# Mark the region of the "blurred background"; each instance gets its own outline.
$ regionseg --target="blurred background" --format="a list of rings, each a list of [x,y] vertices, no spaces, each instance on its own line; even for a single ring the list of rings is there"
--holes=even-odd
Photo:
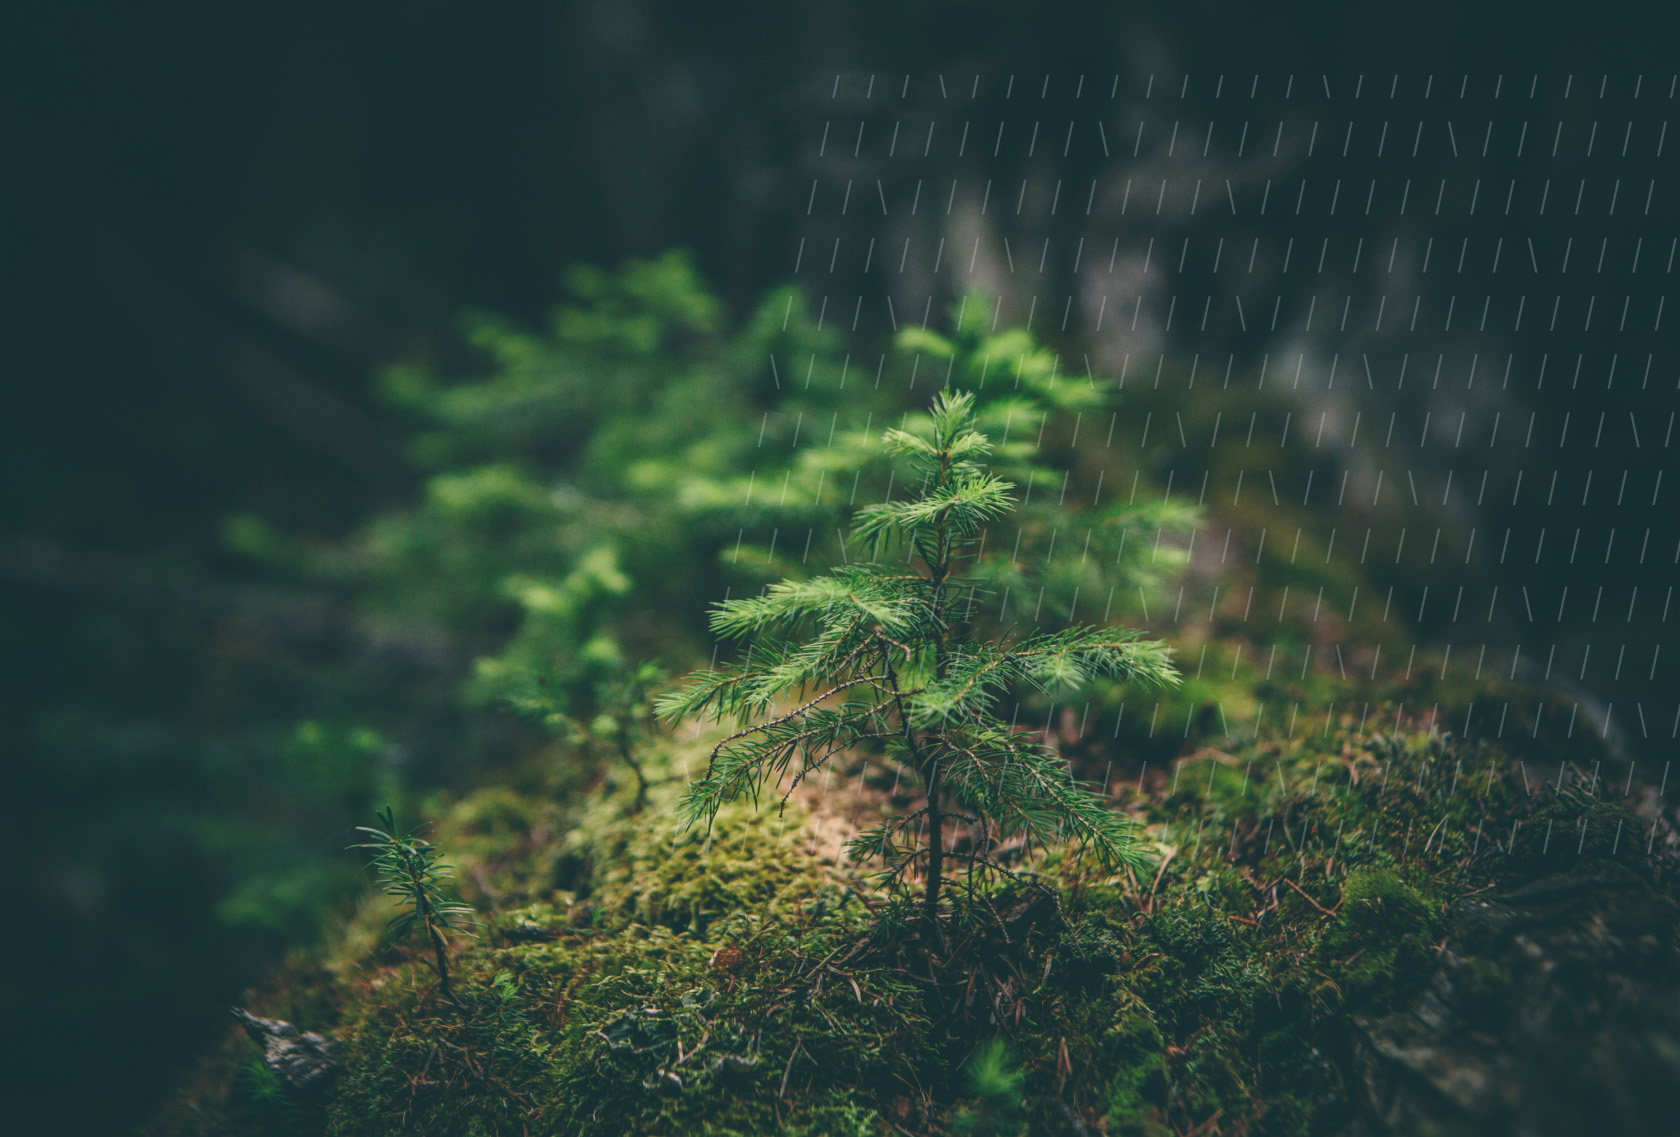
[[[1578,705],[1629,762],[1664,762],[1677,702],[1658,664],[1677,537],[1656,490],[1675,408],[1673,147],[1676,12],[1656,3],[1547,11],[1509,5],[1309,6],[1293,12],[1190,5],[764,4],[718,12],[677,3],[137,5],[70,1],[9,7],[0,39],[3,301],[0,307],[0,828],[11,880],[0,994],[6,1110],[28,1132],[118,1132],[143,1118],[224,1020],[226,1005],[361,887],[345,833],[391,795],[467,785],[519,756],[532,728],[467,693],[537,601],[414,583],[478,579],[447,546],[448,488],[493,497],[485,482],[438,484],[438,471],[502,445],[423,376],[514,375],[533,349],[519,329],[558,329],[557,369],[594,367],[600,337],[549,317],[568,296],[607,314],[658,309],[661,349],[729,370],[730,336],[777,287],[798,284],[826,366],[889,333],[958,297],[932,270],[939,241],[974,252],[967,273],[1001,296],[1000,312],[1112,377],[1148,364],[1148,412],[1172,449],[1138,461],[1157,482],[1230,479],[1239,430],[1315,421],[1320,442],[1276,443],[1275,521],[1319,541],[1376,531],[1383,552],[1357,578],[1409,621],[1399,642],[1483,647],[1519,680],[1556,644]],[[693,266],[636,284],[564,277],[566,267],[656,257],[674,248]],[[507,445],[535,467],[569,469],[595,437],[584,429]],[[1606,593],[1628,610],[1596,673],[1584,657]],[[1620,522],[1581,484],[1592,469],[1644,503]],[[723,578],[700,565],[670,604],[693,609]],[[1460,636],[1453,589],[1488,607],[1487,629]],[[1426,337],[1367,313],[1414,308],[1434,313]],[[1471,457],[1440,431],[1491,427],[1496,440]],[[1507,533],[1521,550],[1522,578],[1484,550]],[[1101,123],[1106,132],[1038,138],[1035,124]],[[585,605],[617,588],[605,570],[576,584]],[[1245,402],[1198,400],[1196,383],[1243,387]],[[1524,465],[1535,428],[1560,438],[1543,463]],[[1415,182],[1408,212],[1365,199]],[[1381,470],[1393,507],[1356,505],[1369,490]],[[1458,134],[1442,135],[1433,108],[1452,97]],[[589,405],[586,426],[642,410]],[[1584,528],[1596,544],[1565,559],[1560,544]],[[1314,221],[1277,194],[1302,183]],[[1601,549],[1604,527],[1620,529],[1625,558]],[[1541,597],[1555,630],[1526,630]],[[911,246],[902,273],[875,262]],[[675,640],[700,644],[698,616]]]

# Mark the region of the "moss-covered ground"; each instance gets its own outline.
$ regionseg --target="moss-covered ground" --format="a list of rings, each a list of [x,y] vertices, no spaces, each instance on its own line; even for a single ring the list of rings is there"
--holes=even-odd
[[[383,901],[370,900],[333,938],[250,995],[250,1009],[339,1039],[341,1066],[325,1098],[300,1101],[235,1026],[150,1128],[153,1134],[969,1134],[1261,1134],[1670,1132],[1672,1091],[1680,1082],[1680,933],[1671,838],[1658,796],[1581,733],[1563,756],[1520,738],[1463,742],[1405,707],[1363,696],[1316,714],[1259,715],[1250,734],[1191,733],[1180,753],[1142,736],[1086,745],[1070,730],[1069,759],[1131,816],[1156,859],[1153,873],[1113,875],[1055,848],[1016,850],[1017,879],[966,894],[939,944],[895,923],[892,906],[838,850],[863,814],[908,803],[910,790],[859,764],[818,779],[786,808],[730,806],[710,832],[681,829],[673,810],[687,770],[705,759],[706,739],[684,735],[643,756],[655,784],[643,810],[610,772],[585,793],[487,787],[442,808],[435,836],[486,926],[452,948],[459,1008],[444,1001],[419,945],[387,941]]]

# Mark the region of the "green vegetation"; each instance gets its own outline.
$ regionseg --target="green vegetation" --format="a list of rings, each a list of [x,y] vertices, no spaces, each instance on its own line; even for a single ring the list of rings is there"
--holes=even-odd
[[[951,306],[946,333],[910,326],[871,357],[852,349],[791,290],[779,290],[733,323],[681,254],[606,271],[581,269],[568,276],[569,299],[539,331],[480,314],[466,322],[478,375],[447,381],[419,363],[393,369],[385,390],[414,429],[408,453],[423,477],[412,504],[380,514],[341,542],[294,538],[258,517],[232,518],[226,539],[276,593],[302,592],[343,615],[347,650],[260,679],[283,694],[290,721],[263,724],[228,747],[254,770],[284,769],[286,778],[229,785],[223,813],[246,823],[214,829],[213,854],[240,867],[223,916],[307,944],[354,893],[355,867],[322,852],[377,805],[426,814],[431,792],[558,760],[585,783],[602,755],[633,767],[657,670],[679,675],[714,658],[703,615],[718,600],[755,594],[772,581],[799,581],[856,555],[841,540],[863,506],[905,494],[906,470],[881,447],[882,434],[924,416],[932,394],[946,387],[973,395],[976,428],[992,441],[991,470],[1018,488],[1012,512],[968,570],[991,600],[970,614],[988,636],[1061,629],[1079,620],[1133,627],[1178,607],[1176,583],[1200,509],[1157,486],[1153,469],[1114,440],[1121,417],[1111,380],[1064,369],[1054,353],[1021,328],[989,329],[990,299],[976,295]],[[1005,716],[1022,722],[1052,713],[1049,695],[1026,689]],[[1094,713],[1113,712],[1123,688],[1103,682],[1089,692]]]
[[[1008,874],[999,851],[1009,838],[1047,842],[1065,838],[1094,849],[1105,865],[1145,866],[1125,820],[1073,779],[1055,752],[1018,733],[994,713],[999,697],[1019,684],[1054,693],[1102,676],[1160,685],[1176,680],[1163,645],[1104,628],[1083,628],[1000,641],[982,640],[973,632],[972,608],[991,603],[976,571],[987,526],[1011,511],[1013,485],[985,469],[992,445],[975,427],[973,395],[947,392],[909,429],[892,430],[881,439],[888,453],[908,458],[907,483],[922,485],[916,498],[870,505],[858,512],[853,533],[873,553],[903,552],[908,567],[856,563],[827,576],[773,586],[762,597],[724,602],[712,618],[720,637],[751,640],[747,664],[723,671],[703,671],[660,706],[667,718],[732,717],[744,726],[715,747],[685,802],[686,818],[711,822],[722,804],[786,779],[783,801],[834,757],[868,748],[880,754],[880,765],[922,780],[923,806],[883,820],[848,844],[853,859],[884,862],[883,884],[896,887],[919,861],[925,882],[922,920],[935,933],[946,857],[961,860],[972,883],[975,872]],[[790,698],[799,705],[762,723],[744,725]],[[777,634],[778,628],[813,625],[803,644]],[[945,829],[972,830],[961,848],[947,846]],[[921,849],[911,827],[927,834]]]
[[[416,505],[380,518],[343,546],[310,546],[243,522],[234,536],[277,574],[333,581],[357,617],[399,642],[461,644],[464,656],[426,686],[355,684],[312,709],[289,751],[341,808],[365,810],[375,794],[437,821],[434,842],[372,830],[391,894],[315,909],[324,930],[247,1000],[253,1012],[334,1038],[340,1065],[324,1099],[298,1095],[235,1027],[154,1123],[154,1134],[1121,1134],[1136,1135],[1520,1132],[1537,1111],[1631,1133],[1663,1131],[1680,1059],[1674,849],[1659,836],[1657,796],[1601,775],[1609,754],[1595,731],[1541,732],[1566,705],[1416,650],[1356,576],[1271,499],[1255,508],[1294,540],[1256,541],[1231,517],[1163,491],[1174,456],[1125,444],[1116,384],[1075,374],[1021,329],[987,330],[958,302],[945,333],[907,327],[868,369],[784,291],[732,328],[680,257],[574,278],[576,298],[541,336],[480,320],[490,375],[454,384],[406,370],[390,386],[421,423],[413,452],[430,474]],[[1231,557],[1192,559],[1197,536],[1220,527]],[[439,849],[455,864],[460,904],[443,895]],[[467,908],[486,934],[447,941]],[[1584,1039],[1604,1062],[1562,1062]],[[416,927],[431,950],[418,958],[402,940]]]
[[[490,933],[456,953],[458,1010],[444,1015],[428,994],[431,972],[378,933],[385,911],[372,902],[321,951],[298,959],[258,997],[260,1012],[322,1028],[349,1044],[335,1094],[316,1124],[330,1134],[423,1133],[1026,1133],[1092,1131],[1160,1136],[1203,1130],[1326,1134],[1375,1109],[1384,1079],[1403,1082],[1406,1108],[1449,1106],[1462,1131],[1498,1131],[1512,1121],[1510,1093],[1599,1102],[1626,1132],[1659,1132],[1671,1063],[1638,1040],[1662,1036],[1662,1006],[1678,927],[1670,879],[1629,834],[1638,819],[1613,801],[1532,785],[1509,755],[1416,728],[1396,735],[1361,733],[1350,715],[1289,736],[1269,733],[1229,752],[1193,754],[1119,795],[1159,859],[1154,873],[1111,872],[1064,845],[1035,849],[1024,863],[1050,891],[1003,878],[980,890],[985,902],[950,919],[948,949],[896,947],[873,937],[884,897],[850,872],[841,838],[879,821],[890,801],[861,762],[836,775],[862,792],[797,795],[782,813],[740,802],[721,807],[709,832],[679,824],[685,765],[697,772],[713,736],[650,745],[644,756],[653,785],[641,814],[619,793],[595,792],[573,807],[546,793],[479,790],[444,810],[438,839],[454,851]],[[1607,1086],[1590,1066],[1545,1074],[1499,1064],[1531,1047],[1529,1011],[1560,998],[1546,964],[1578,969],[1591,957],[1604,969],[1583,979],[1604,1001],[1589,1029],[1657,1080]],[[157,1132],[286,1133],[288,1113],[250,1089],[254,1044],[231,1036]],[[1411,1069],[1424,1060],[1485,1069],[1486,1090],[1455,1105],[1451,1070]],[[1546,825],[1590,807],[1565,844]],[[1627,938],[1627,949],[1590,948],[1605,927]]]
[[[398,837],[393,813],[389,807],[380,819],[385,828],[356,827],[373,839],[352,847],[373,850],[372,862],[387,895],[395,899],[401,909],[390,921],[390,931],[399,936],[418,929],[433,952],[433,963],[444,999],[457,1004],[451,985],[444,936],[461,931],[472,922],[473,908],[449,900],[445,893],[445,884],[452,875],[452,868],[440,862],[436,847],[418,835],[421,829]]]
[[[646,801],[648,782],[638,754],[656,730],[655,711],[656,692],[666,683],[667,675],[657,664],[644,662],[634,667],[616,666],[594,684],[591,703],[599,711],[587,724],[565,713],[566,701],[552,694],[546,682],[539,681],[539,693],[512,699],[515,708],[541,718],[558,736],[588,753],[604,751],[622,763],[634,776],[636,787],[631,810],[639,810]]]

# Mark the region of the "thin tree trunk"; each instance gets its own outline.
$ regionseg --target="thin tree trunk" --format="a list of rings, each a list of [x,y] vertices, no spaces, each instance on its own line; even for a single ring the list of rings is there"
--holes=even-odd
[[[441,992],[450,1003],[461,1006],[453,992],[446,963],[445,946],[441,936],[428,920],[426,927],[434,953],[435,965],[440,981]]]
[[[912,768],[921,768],[927,780],[928,795],[929,851],[928,874],[924,905],[924,918],[930,938],[937,931],[938,897],[940,887],[943,855],[942,838],[942,813],[940,809],[940,768],[938,758],[930,756],[924,765],[912,726],[903,704],[903,698],[890,657],[890,643],[878,627],[874,633],[881,643],[882,663],[890,688]]]
[[[939,893],[942,882],[943,856],[943,816],[941,808],[941,768],[937,756],[929,758],[927,770],[928,796],[929,855],[924,908],[924,921],[931,939],[937,939]],[[946,673],[949,630],[945,620],[943,597],[944,583],[950,572],[951,535],[948,518],[942,515],[939,519],[936,552],[933,561],[924,560],[929,570],[931,589],[931,604],[938,631],[935,641],[935,678],[942,681]],[[936,487],[943,490],[949,479],[949,453],[941,453]]]
[[[924,919],[930,933],[937,928],[938,901],[942,878],[943,847],[942,842],[942,814],[940,806],[940,772],[938,761],[930,763],[928,779],[928,825],[929,855],[924,907]]]

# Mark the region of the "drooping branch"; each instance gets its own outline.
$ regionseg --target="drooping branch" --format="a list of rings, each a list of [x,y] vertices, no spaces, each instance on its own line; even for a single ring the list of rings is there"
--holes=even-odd
[[[838,684],[819,694],[793,710],[772,720],[737,731],[720,742],[713,748],[708,768],[709,773],[719,754],[731,743],[754,734],[760,733],[798,718],[817,705],[848,689],[865,683],[881,681],[889,677],[884,674],[860,677]]]

